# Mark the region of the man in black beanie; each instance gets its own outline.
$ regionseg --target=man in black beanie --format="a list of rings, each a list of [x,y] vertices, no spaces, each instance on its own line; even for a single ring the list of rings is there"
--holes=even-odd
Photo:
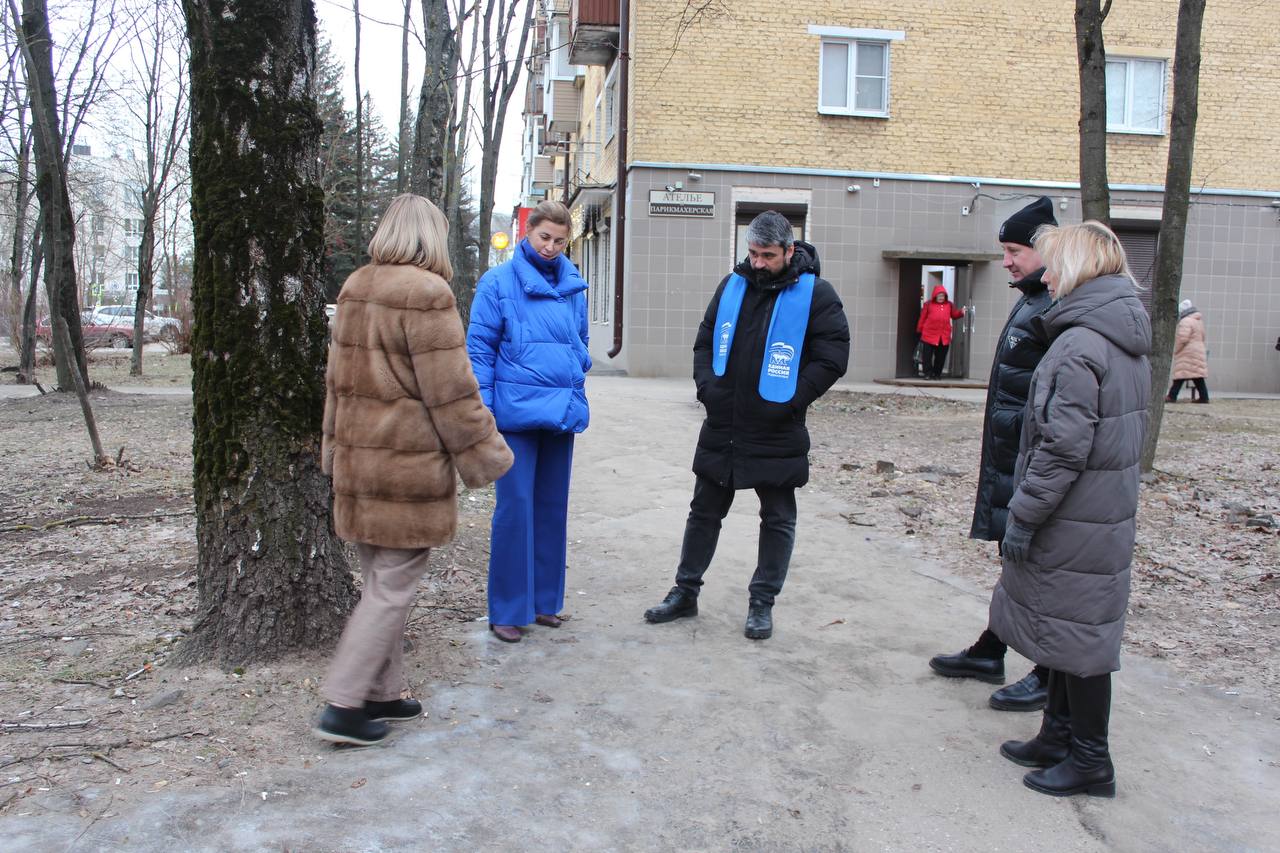
[[[1023,419],[1032,374],[1048,347],[1032,330],[1031,319],[1049,306],[1052,300],[1041,278],[1044,264],[1032,244],[1036,230],[1044,225],[1057,225],[1051,199],[1043,196],[1010,216],[1000,228],[999,239],[1003,252],[1003,265],[1011,279],[1011,286],[1021,291],[998,340],[989,379],[984,420],[980,472],[970,538],[1001,542],[1005,533],[1009,502],[1016,488],[1013,478]],[[934,672],[947,677],[969,677],[992,683],[1003,683],[1006,646],[988,627],[973,646],[956,654],[934,656],[929,663]],[[1026,677],[993,693],[988,704],[997,710],[1034,711],[1044,708],[1047,696],[1047,669],[1038,665]]]

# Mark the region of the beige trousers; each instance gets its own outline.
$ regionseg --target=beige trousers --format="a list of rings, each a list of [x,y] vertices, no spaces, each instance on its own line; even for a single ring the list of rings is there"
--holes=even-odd
[[[398,699],[407,685],[403,671],[403,649],[405,622],[417,591],[418,582],[427,570],[430,549],[396,549],[356,543],[363,576],[362,595],[345,628],[324,684],[323,694],[331,704],[359,709],[367,700],[384,701]]]

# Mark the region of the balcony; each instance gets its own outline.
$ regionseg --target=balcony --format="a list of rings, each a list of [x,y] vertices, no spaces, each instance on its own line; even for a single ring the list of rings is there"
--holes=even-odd
[[[533,189],[548,189],[552,186],[554,175],[552,156],[536,156],[533,158],[532,185]]]
[[[619,35],[619,3],[615,0],[570,0],[570,34],[569,61],[576,65],[592,65],[607,66],[613,59],[617,51]]]
[[[547,119],[547,132],[556,134],[575,133],[579,130],[581,102],[581,92],[572,79],[566,80],[551,80],[547,88],[544,105]]]
[[[527,115],[540,115],[545,112],[544,103],[545,88],[543,82],[540,78],[531,78],[526,87],[525,103],[523,112]]]

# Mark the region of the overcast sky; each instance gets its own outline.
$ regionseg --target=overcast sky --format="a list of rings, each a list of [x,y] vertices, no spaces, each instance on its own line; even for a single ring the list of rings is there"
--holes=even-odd
[[[394,134],[398,123],[401,43],[401,27],[404,6],[402,0],[360,0],[361,24],[361,84],[388,131]],[[519,198],[521,163],[522,108],[527,71],[522,71],[520,84],[512,98],[504,130],[495,194],[495,212],[509,214]],[[355,96],[353,68],[355,35],[354,17],[350,0],[314,0],[322,35],[331,42],[334,57],[346,68],[346,97],[349,108],[353,108]],[[422,49],[410,35],[410,74],[411,102],[416,106],[423,66]],[[420,28],[421,4],[416,0],[412,0],[415,32]],[[478,156],[473,171],[478,176]]]

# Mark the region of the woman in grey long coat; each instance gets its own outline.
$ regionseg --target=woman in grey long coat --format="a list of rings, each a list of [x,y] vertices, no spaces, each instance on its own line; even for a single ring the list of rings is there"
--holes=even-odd
[[[1016,484],[1003,545],[1003,572],[992,598],[990,625],[997,635],[1026,657],[1049,668],[1048,700],[1039,734],[1031,740],[1005,742],[1000,753],[1018,764],[1039,768],[1023,777],[1026,785],[1045,794],[1115,796],[1115,777],[1107,742],[1112,672],[1119,669],[1119,655],[1129,592],[1140,476],[1139,462],[1146,429],[1151,377],[1147,357],[1151,342],[1151,321],[1138,299],[1122,246],[1112,231],[1094,220],[1079,225],[1040,228],[1034,243],[1047,267],[1043,277],[1056,301],[1036,321],[1051,345],[1032,377],[1014,479]]]

